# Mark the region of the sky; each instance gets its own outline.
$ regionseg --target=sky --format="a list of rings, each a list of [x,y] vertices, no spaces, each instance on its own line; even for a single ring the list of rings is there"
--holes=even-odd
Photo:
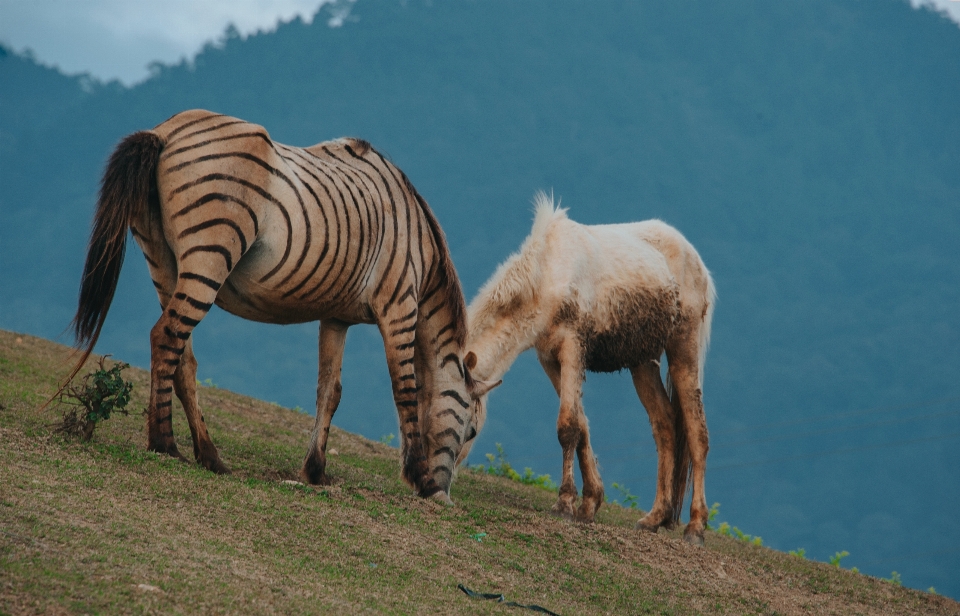
[[[29,49],[41,63],[57,67],[67,74],[87,73],[103,81],[117,79],[129,86],[150,77],[149,65],[156,60],[171,65],[185,58],[192,59],[205,43],[217,40],[231,22],[242,35],[275,29],[278,20],[288,21],[298,16],[309,23],[322,5],[327,5],[318,17],[336,28],[351,19],[350,8],[354,0],[136,0],[0,0],[0,42],[20,53]],[[945,12],[960,25],[960,0],[908,0],[914,7],[931,6]]]

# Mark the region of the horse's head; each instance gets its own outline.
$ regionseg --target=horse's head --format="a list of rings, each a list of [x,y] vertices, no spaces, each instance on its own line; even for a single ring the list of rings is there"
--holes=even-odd
[[[466,383],[471,397],[472,409],[470,420],[466,430],[464,442],[457,459],[457,465],[461,464],[468,456],[475,438],[480,432],[485,422],[486,416],[486,397],[490,391],[501,384],[502,380],[491,382],[473,379],[469,372],[477,366],[477,355],[471,351],[466,354],[463,361]]]

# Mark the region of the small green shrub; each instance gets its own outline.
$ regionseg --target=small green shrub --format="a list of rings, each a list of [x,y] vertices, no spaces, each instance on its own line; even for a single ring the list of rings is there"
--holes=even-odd
[[[789,555],[797,557],[803,559],[805,559],[805,549],[803,548],[797,548],[796,550],[792,550],[788,552]]]
[[[380,437],[379,442],[385,445],[390,446],[395,438],[395,434],[389,433],[391,434],[385,434]]]
[[[104,356],[99,360],[98,369],[84,376],[78,384],[66,386],[58,397],[58,403],[69,407],[64,413],[61,421],[54,426],[54,431],[81,437],[83,441],[90,441],[97,423],[107,420],[114,413],[128,414],[127,407],[134,384],[124,381],[121,372],[130,366],[124,363],[116,363],[112,368],[107,369],[104,362],[108,356]]]
[[[486,453],[488,465],[479,464],[469,467],[473,470],[496,476],[504,477],[523,484],[535,486],[556,492],[557,486],[552,480],[549,474],[536,475],[531,468],[527,467],[522,475],[514,470],[508,462],[501,443],[496,443],[497,455]]]
[[[619,491],[621,500],[619,504],[617,500],[613,500],[613,503],[617,503],[626,508],[633,509],[639,509],[638,502],[638,497],[632,494],[627,487],[621,484],[614,482],[611,487],[615,490]]]
[[[836,552],[833,556],[829,557],[829,563],[834,566],[839,568],[841,563],[842,559],[850,555],[848,551],[845,550]]]
[[[715,502],[710,508],[708,512],[708,520],[706,526],[707,530],[716,530],[711,523],[714,521],[719,512],[720,502]]]
[[[902,579],[900,574],[896,571],[892,571],[890,578],[885,580],[891,583],[896,586],[902,586]]]

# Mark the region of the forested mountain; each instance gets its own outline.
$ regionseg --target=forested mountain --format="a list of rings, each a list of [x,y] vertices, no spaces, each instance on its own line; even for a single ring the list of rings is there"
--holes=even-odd
[[[468,298],[529,232],[533,191],[551,188],[575,220],[593,224],[659,217],[682,231],[700,251],[720,292],[704,396],[713,439],[707,475],[707,499],[722,502],[719,517],[781,549],[804,547],[817,560],[848,549],[845,565],[882,577],[899,570],[906,584],[960,596],[960,532],[951,514],[960,506],[960,126],[960,30],[951,21],[898,0],[634,2],[554,0],[451,2],[360,0],[343,28],[292,21],[274,32],[243,38],[228,33],[189,62],[156,68],[150,80],[131,88],[60,74],[3,48],[0,60],[0,327],[56,337],[71,319],[99,176],[109,151],[124,134],[153,126],[181,109],[202,107],[261,123],[280,142],[304,146],[345,134],[365,138],[394,159],[430,203],[447,234]],[[253,324],[215,311],[194,334],[201,378],[290,407],[313,408],[316,367],[316,324],[284,327]],[[501,442],[512,464],[559,476],[555,394],[532,356],[523,356],[491,399],[488,420],[471,462]],[[624,485],[648,508],[653,498],[655,459],[648,423],[627,375],[589,375],[585,401],[604,480]],[[334,423],[373,438],[397,431],[379,334],[359,326],[348,336],[343,399]],[[98,350],[149,364],[148,332],[159,313],[142,257],[132,250]]]

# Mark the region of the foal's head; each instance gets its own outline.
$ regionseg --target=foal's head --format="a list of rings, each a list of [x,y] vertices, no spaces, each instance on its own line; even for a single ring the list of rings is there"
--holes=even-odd
[[[477,362],[477,355],[471,351],[466,354],[463,361],[465,377],[473,408],[469,425],[467,426],[466,435],[456,463],[460,465],[468,456],[473,444],[474,440],[481,430],[486,418],[486,397],[490,391],[501,384],[502,380],[491,382],[474,379],[470,374],[471,370],[475,369]]]

